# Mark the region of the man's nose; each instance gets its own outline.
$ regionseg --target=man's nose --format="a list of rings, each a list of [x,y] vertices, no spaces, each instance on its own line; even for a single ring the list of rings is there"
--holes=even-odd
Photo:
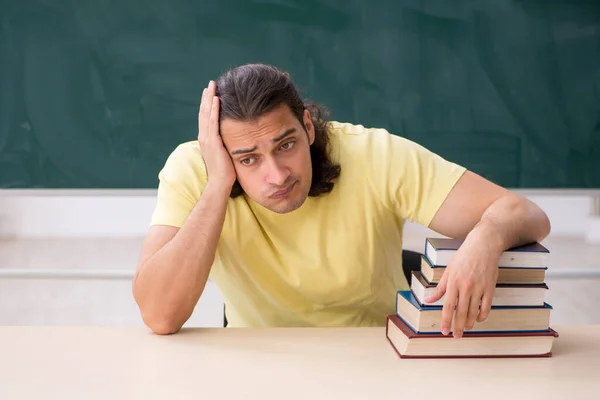
[[[285,184],[287,180],[290,175],[289,169],[280,163],[275,159],[271,159],[267,164],[267,183],[276,186],[281,186]]]

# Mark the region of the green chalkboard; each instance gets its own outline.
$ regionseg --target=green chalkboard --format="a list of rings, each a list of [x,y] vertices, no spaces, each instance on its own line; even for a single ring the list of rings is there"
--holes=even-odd
[[[275,0],[249,1],[142,0],[112,1],[80,0],[0,0],[0,188],[156,188],[158,171],[176,144],[196,138],[196,114],[202,88],[226,69],[247,62],[267,62],[290,71],[304,96],[327,106],[333,119],[382,128],[416,141],[504,186],[515,188],[600,188],[600,1],[418,0]]]

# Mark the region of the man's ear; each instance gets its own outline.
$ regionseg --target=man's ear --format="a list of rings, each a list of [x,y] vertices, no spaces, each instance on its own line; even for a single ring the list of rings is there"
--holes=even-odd
[[[313,145],[315,138],[315,128],[311,118],[311,115],[309,111],[305,109],[303,115],[303,122],[307,132],[309,141],[309,145]]]

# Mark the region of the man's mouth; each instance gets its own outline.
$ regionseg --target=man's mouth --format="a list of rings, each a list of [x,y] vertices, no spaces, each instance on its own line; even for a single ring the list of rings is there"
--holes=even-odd
[[[284,197],[291,192],[294,188],[297,182],[298,181],[295,181],[286,188],[275,192],[270,195],[269,197],[273,199],[278,199]]]

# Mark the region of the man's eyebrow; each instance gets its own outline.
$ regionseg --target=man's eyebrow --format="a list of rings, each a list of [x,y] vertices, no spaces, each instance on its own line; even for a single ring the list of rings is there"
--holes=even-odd
[[[241,154],[250,153],[256,150],[257,148],[257,146],[252,147],[254,148],[245,149],[241,149],[235,150],[231,152],[232,155]]]
[[[290,128],[272,140],[272,142],[277,142],[292,134],[296,132],[296,128]],[[231,152],[232,155],[236,155],[250,153],[256,150],[258,146],[253,146],[255,147],[245,149],[241,149],[235,150]]]
[[[280,135],[272,140],[274,142],[280,141],[281,140],[295,132],[296,132],[296,129],[294,128],[290,128]]]

